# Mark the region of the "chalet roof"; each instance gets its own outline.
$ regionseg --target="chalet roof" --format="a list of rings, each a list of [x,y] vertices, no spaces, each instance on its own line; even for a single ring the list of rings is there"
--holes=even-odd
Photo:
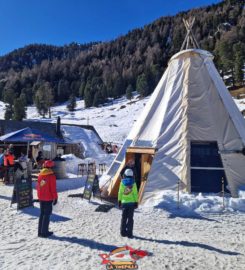
[[[56,133],[56,124],[54,123],[49,123],[30,121],[25,121],[5,120],[0,120],[0,135],[3,135],[12,132],[28,127],[30,128],[39,130],[44,133],[57,139],[63,139],[63,137],[62,135],[58,136]]]
[[[5,120],[1,120],[0,118],[0,136],[5,134],[19,130],[28,127],[34,129],[39,130],[44,133],[57,139],[66,139],[62,136],[62,132],[60,132],[60,135],[57,135],[57,128],[61,127],[57,127],[57,123],[50,123],[34,121],[25,121]],[[95,133],[101,142],[102,143],[103,141],[93,126],[89,125],[83,125],[69,124],[63,123],[60,125],[64,125],[77,126],[86,129],[91,130]]]

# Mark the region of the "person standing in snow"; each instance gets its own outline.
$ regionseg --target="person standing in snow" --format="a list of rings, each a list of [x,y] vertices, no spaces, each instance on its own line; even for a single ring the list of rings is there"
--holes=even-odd
[[[118,194],[118,202],[119,208],[122,208],[122,215],[120,232],[122,237],[134,238],[133,237],[133,226],[134,222],[133,218],[134,214],[134,210],[138,207],[138,193],[136,184],[134,178],[133,170],[131,169],[126,169],[124,172],[123,178],[121,181]]]
[[[15,157],[13,153],[14,152],[13,149],[12,145],[9,145],[12,147],[7,148],[7,149],[4,154],[4,166],[5,170],[4,181],[5,184],[12,183],[14,182],[14,171],[15,161]]]
[[[37,186],[37,193],[40,204],[40,214],[38,228],[38,237],[43,237],[45,238],[50,236],[54,233],[49,231],[49,228],[50,216],[52,213],[52,206],[57,204],[58,196],[56,186],[56,177],[54,173],[51,168],[54,167],[54,162],[51,160],[46,160],[43,165],[43,169],[40,172],[38,177]]]
[[[129,159],[126,164],[124,168],[122,169],[120,173],[120,175],[122,180],[124,176],[124,172],[128,169],[132,169],[134,177],[135,182],[138,190],[139,190],[140,186],[140,177],[139,177],[137,169],[135,164],[135,160],[133,159]]]
[[[0,148],[0,178],[2,179],[4,176],[4,153],[2,148]]]

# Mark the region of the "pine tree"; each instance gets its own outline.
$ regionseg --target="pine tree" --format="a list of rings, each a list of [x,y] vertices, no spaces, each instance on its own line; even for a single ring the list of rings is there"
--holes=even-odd
[[[4,86],[5,85],[3,81],[0,81],[0,100],[3,100]]]
[[[14,102],[14,100],[16,96],[16,95],[13,89],[11,88],[7,89],[5,89],[3,98],[5,103],[7,103],[11,105],[12,106]]]
[[[72,93],[76,96],[77,95],[79,95],[80,82],[78,81],[72,81],[72,83],[70,85],[70,89]]]
[[[233,60],[232,45],[225,41],[220,41],[217,48],[220,59],[223,72],[227,72],[231,70],[233,66]]]
[[[44,84],[46,85],[45,86],[46,100],[48,108],[49,118],[51,118],[51,107],[54,103],[54,98],[53,91],[50,84],[48,82]]]
[[[84,97],[85,107],[87,107],[87,108],[92,106],[93,102],[92,88],[90,82],[87,82],[84,92]]]
[[[43,88],[39,88],[35,95],[35,105],[37,109],[38,113],[44,117],[45,117],[46,113],[47,115],[48,109],[46,102],[45,104],[45,99],[43,91]]]
[[[26,119],[26,103],[24,99],[24,96],[23,95],[19,97],[20,98],[15,99],[14,103],[13,112],[13,119],[15,120],[22,121],[25,117]]]
[[[126,98],[130,100],[131,100],[133,95],[132,96],[133,88],[131,84],[129,84],[126,90]]]
[[[99,92],[96,92],[93,100],[93,105],[94,107],[98,107],[100,105],[104,103],[104,101],[101,91],[97,91]]]
[[[161,74],[162,76],[160,69],[160,67],[157,63],[156,65],[152,65],[150,68],[150,73],[151,79],[150,77],[151,83],[151,87],[154,91],[154,89],[161,78]]]
[[[21,93],[20,97],[19,97],[24,107],[28,106],[27,105],[27,98],[25,93]]]
[[[5,120],[9,120],[12,119],[13,115],[13,105],[7,104],[5,110],[4,118]]]
[[[136,89],[139,94],[143,97],[147,96],[149,93],[150,92],[149,89],[148,83],[146,77],[144,73],[142,74],[137,78]]]
[[[33,96],[32,87],[27,87],[29,88],[23,88],[21,91],[21,95],[24,95],[25,97],[26,106],[28,105],[32,105],[33,103],[33,98],[34,98]]]
[[[70,91],[69,84],[67,80],[61,79],[58,84],[57,94],[57,98],[59,102],[63,102],[66,101],[69,95]]]
[[[67,109],[72,112],[73,111],[75,110],[76,104],[76,98],[74,94],[71,94],[69,98],[68,104],[67,105]]]
[[[85,87],[86,86],[85,82],[83,82],[80,84],[79,91],[79,97],[83,98],[84,97],[84,93]]]
[[[11,87],[10,89],[6,89],[4,92],[3,97],[4,101],[6,104],[6,106],[4,118],[7,120],[9,120],[13,118],[13,113],[14,113],[13,109],[14,99],[15,101],[15,96],[16,96],[14,91]]]
[[[44,83],[44,84],[40,86],[35,95],[35,104],[40,115],[42,115],[44,118],[46,114],[49,113],[49,117],[51,117],[51,107],[53,104],[54,96],[53,98],[52,88],[51,88],[49,83]]]
[[[236,44],[234,47],[235,55],[234,72],[235,82],[239,85],[243,85],[244,76],[243,67],[244,63],[244,59],[242,51],[240,44]]]
[[[120,76],[116,79],[113,89],[113,97],[115,98],[119,97],[126,92],[123,91],[125,91],[124,82],[121,76]]]

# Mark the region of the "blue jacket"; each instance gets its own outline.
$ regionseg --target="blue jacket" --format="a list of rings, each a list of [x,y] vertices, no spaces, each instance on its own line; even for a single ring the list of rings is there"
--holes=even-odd
[[[4,153],[0,154],[0,166],[3,166],[4,162],[4,154],[2,154]]]

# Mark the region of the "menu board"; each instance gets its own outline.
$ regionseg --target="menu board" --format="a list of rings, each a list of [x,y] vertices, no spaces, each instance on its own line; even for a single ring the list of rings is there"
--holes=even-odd
[[[94,182],[96,175],[94,174],[88,174],[84,189],[83,196],[84,199],[90,200],[92,193]]]
[[[18,210],[21,209],[31,206],[33,206],[33,201],[32,186],[32,182],[30,178],[26,178],[22,177],[16,180],[16,194],[17,208]]]

